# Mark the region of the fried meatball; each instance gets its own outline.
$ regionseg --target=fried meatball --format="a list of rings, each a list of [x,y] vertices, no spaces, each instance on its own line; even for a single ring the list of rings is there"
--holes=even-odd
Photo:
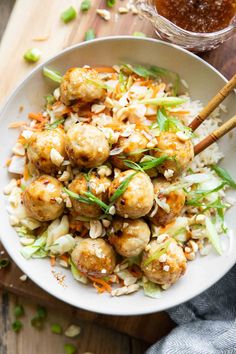
[[[91,168],[96,167],[100,165],[109,158],[109,144],[103,132],[102,132],[97,128],[91,125],[87,124],[76,124],[68,130],[66,138],[66,151],[71,162],[81,168]]]
[[[109,242],[114,246],[117,253],[125,257],[130,257],[137,256],[144,250],[150,239],[150,230],[146,222],[142,219],[131,220],[131,219],[116,218],[113,222],[111,228],[109,232]]]
[[[42,222],[47,221],[53,220],[59,217],[63,213],[64,209],[64,205],[63,201],[58,202],[57,199],[61,197],[62,185],[58,180],[51,176],[47,175],[42,175],[37,179],[32,182],[29,186],[27,186],[23,194],[23,202],[28,214],[32,217]]]
[[[71,182],[69,186],[69,190],[82,196],[83,196],[85,192],[91,191],[91,193],[104,202],[107,203],[108,197],[108,189],[110,185],[110,180],[105,177],[100,177],[93,173],[90,174],[89,181],[86,180],[85,174],[81,173]],[[78,216],[89,217],[94,218],[99,217],[102,213],[101,208],[96,204],[91,204],[83,203],[71,198],[72,206],[72,213],[75,217]]]
[[[158,146],[159,150],[155,150],[152,154],[156,157],[160,157],[166,155],[173,158],[172,160],[167,160],[160,166],[158,168],[159,171],[164,174],[167,169],[174,171],[173,177],[177,176],[185,170],[188,165],[192,160],[194,156],[194,150],[193,145],[190,139],[183,141],[179,139],[175,133],[171,132],[162,132],[157,138]]]
[[[50,155],[51,149],[54,148],[65,158],[66,154],[65,149],[65,134],[62,129],[58,129],[51,130],[46,130],[39,132],[35,132],[30,138],[27,150],[27,155],[30,162],[39,170],[45,173],[52,174],[50,173],[56,172],[59,168],[52,161]]]
[[[111,198],[123,181],[127,179],[130,175],[134,174],[129,182],[127,187],[122,195],[115,200],[115,206],[117,214],[123,217],[128,218],[135,219],[139,218],[148,214],[152,207],[154,198],[154,192],[152,183],[149,177],[146,173],[141,172],[137,172],[133,170],[128,170],[119,174],[112,182],[109,189],[109,198]]]
[[[98,73],[94,69],[88,68],[70,68],[65,74],[62,79],[61,83],[60,88],[61,101],[66,105],[70,105],[73,101],[78,100],[85,102],[91,102],[95,100],[100,99],[105,95],[105,89],[96,84],[96,82],[100,81]]]
[[[177,216],[180,215],[185,203],[185,194],[182,188],[176,189],[168,192],[168,188],[172,185],[163,178],[158,178],[153,180],[154,189],[154,193],[158,199],[165,201],[169,205],[170,211],[168,212],[163,209],[159,206],[156,212],[150,219],[155,225],[159,226],[159,225],[163,226],[174,221]]]
[[[116,260],[115,253],[111,245],[108,244],[105,240],[101,238],[93,239],[88,238],[84,239],[78,243],[71,254],[72,260],[78,269],[80,271],[87,276],[93,276],[98,278],[106,276],[112,273],[114,269],[116,264]]]
[[[122,148],[122,152],[121,153],[117,155],[111,156],[111,161],[114,166],[120,169],[125,170],[129,168],[124,164],[123,160],[120,156],[120,155],[124,155],[126,159],[128,159],[134,162],[139,162],[144,155],[143,153],[132,154],[135,152],[142,149],[145,149],[147,145],[148,141],[144,135],[138,131],[134,131],[130,136],[126,137],[124,137],[120,136],[117,143],[114,147],[115,148]]]
[[[160,243],[156,241],[151,241],[149,245],[149,251],[144,251],[141,266],[141,268],[147,278],[153,282],[164,285],[169,285],[173,284],[184,274],[186,270],[187,262],[184,253],[182,249],[173,238],[170,238]],[[165,250],[165,252],[156,259],[156,258],[150,262],[149,259],[161,250]]]

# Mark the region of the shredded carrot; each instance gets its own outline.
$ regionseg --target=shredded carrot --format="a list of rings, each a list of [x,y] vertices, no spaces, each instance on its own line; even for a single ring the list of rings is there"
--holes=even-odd
[[[100,292],[102,292],[106,291],[110,293],[112,290],[111,286],[104,280],[100,278],[96,278],[91,276],[89,276],[89,279],[93,281],[93,284],[96,289]],[[98,289],[99,287],[99,291]]]
[[[153,87],[153,97],[157,97],[156,96],[160,91],[164,91],[166,87],[166,84],[164,83],[160,83],[162,84]]]
[[[18,188],[21,184],[21,179],[18,179],[17,182],[17,183]]]
[[[9,167],[11,163],[12,159],[7,159],[6,164],[7,167]]]
[[[45,122],[46,119],[43,117],[42,113],[36,113],[30,112],[28,115],[29,119],[35,120],[39,122]]]
[[[116,71],[111,67],[96,67],[92,69],[96,70],[98,73],[116,73]]]
[[[69,225],[70,229],[73,229],[71,230],[76,231],[81,232],[83,229],[84,225],[82,221],[76,220],[74,220],[70,222]]]
[[[30,177],[28,166],[27,163],[24,167],[24,169],[23,176],[25,181],[27,181]]]
[[[190,113],[189,111],[183,111],[185,110],[179,111],[173,111],[169,110],[169,112],[173,115],[186,115]]]
[[[60,258],[60,260],[62,260],[68,263],[69,261],[69,256],[67,255],[62,255],[58,258]]]
[[[140,269],[138,267],[134,266],[130,268],[129,269],[130,273],[135,277],[138,278],[142,277],[142,273]]]
[[[52,267],[55,266],[56,262],[55,256],[50,256],[50,264]]]
[[[24,121],[20,121],[18,122],[14,122],[10,123],[8,127],[11,128],[19,128],[25,126],[29,125],[28,124],[28,123]]]

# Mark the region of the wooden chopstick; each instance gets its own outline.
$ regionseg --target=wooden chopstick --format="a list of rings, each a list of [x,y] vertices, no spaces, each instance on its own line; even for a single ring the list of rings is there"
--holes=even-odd
[[[226,85],[213,97],[203,109],[197,116],[190,124],[189,127],[193,130],[191,131],[195,131],[200,124],[211,114],[214,110],[229,94],[232,90],[236,88],[236,74],[234,74],[230,81],[228,81]]]
[[[235,128],[236,126],[236,115],[234,116],[213,132],[196,145],[194,147],[194,155],[196,155],[203,151],[204,150],[209,146],[215,142],[231,130]]]

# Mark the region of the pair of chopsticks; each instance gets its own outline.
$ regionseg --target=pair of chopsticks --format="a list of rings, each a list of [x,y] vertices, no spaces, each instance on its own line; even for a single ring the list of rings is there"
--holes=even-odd
[[[208,117],[221,102],[236,88],[236,73],[227,83],[208,103],[191,123],[188,127],[195,131],[201,123],[207,119]],[[235,115],[221,126],[200,142],[194,146],[194,155],[198,154],[204,150],[209,146],[218,140],[230,131],[236,127],[236,115]]]

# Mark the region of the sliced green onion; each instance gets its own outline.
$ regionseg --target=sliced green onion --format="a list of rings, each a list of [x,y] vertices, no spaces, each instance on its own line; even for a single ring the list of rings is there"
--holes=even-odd
[[[31,321],[31,325],[37,329],[41,330],[44,326],[44,321],[43,319],[38,317],[37,315],[36,317],[32,318]]]
[[[23,316],[25,312],[24,313],[24,309],[22,305],[16,305],[14,309],[14,314],[16,318],[22,317]]]
[[[37,62],[40,58],[42,53],[41,52],[38,48],[30,48],[32,49],[28,49],[24,54],[24,59],[28,62],[33,63]]]
[[[43,75],[48,78],[58,83],[61,83],[62,79],[62,76],[57,72],[45,67],[43,67]]]
[[[156,167],[162,164],[167,160],[172,160],[172,158],[168,156],[165,155],[157,158],[156,158],[152,156],[146,156],[149,158],[145,161],[143,161],[139,163],[139,166],[144,170],[148,170],[152,168]]]
[[[46,126],[44,127],[48,130],[52,130],[57,128],[57,127],[65,122],[65,120],[66,119],[62,118],[60,119],[59,119],[52,123],[44,125]]]
[[[183,103],[187,102],[187,100],[186,98],[174,97],[159,97],[157,98],[153,98],[141,100],[140,103],[144,104],[148,104],[162,106],[174,106],[179,105]]]
[[[112,7],[115,5],[116,1],[117,0],[106,0],[106,2],[107,6],[111,8]]]
[[[222,250],[220,242],[219,235],[217,233],[216,229],[213,224],[209,217],[206,217],[206,229],[208,238],[212,245],[220,256],[222,254]]]
[[[17,333],[22,329],[23,325],[21,321],[19,320],[17,320],[12,323],[12,327],[13,331]]]
[[[46,104],[51,105],[55,102],[55,97],[53,95],[49,94],[50,95],[45,96],[46,102]]]
[[[1,258],[3,259],[0,259],[0,269],[6,268],[9,264],[10,263],[9,259],[5,258]]]
[[[77,13],[76,9],[72,6],[70,7],[63,12],[62,11],[61,18],[64,23],[67,23],[71,21],[76,18],[77,14]]]
[[[83,197],[80,195],[71,191],[66,188],[62,189],[72,198],[79,201],[80,202],[88,204],[96,204],[105,212],[107,212],[109,210],[109,206],[91,193],[92,192],[85,192]]]
[[[65,353],[68,354],[75,354],[77,349],[73,344],[65,344],[64,347]]]
[[[160,110],[160,108],[157,112],[157,123],[160,130],[160,131],[164,131],[166,130],[166,126],[168,121],[168,118],[166,112],[163,107],[163,109]]]
[[[111,204],[112,203],[117,199],[124,193],[133,177],[138,173],[136,172],[130,175],[124,180],[123,180],[110,199]]]
[[[137,163],[134,162],[130,160],[125,160],[123,161],[125,165],[131,169],[142,172],[144,172],[144,171],[141,166]]]
[[[96,36],[95,37],[95,33],[93,29],[89,29],[89,30],[85,32],[85,41],[93,40]]]
[[[91,5],[91,1],[89,0],[83,0],[81,3],[80,10],[84,12],[88,11],[90,9]]]
[[[86,79],[86,81],[94,85],[94,86],[106,89],[114,90],[112,89],[114,88],[110,87],[101,81],[94,80],[90,79]]]
[[[47,316],[47,311],[45,307],[39,306],[37,308],[37,316],[42,319],[45,319]]]
[[[171,241],[171,239],[169,239],[164,242],[164,243],[160,245],[156,251],[149,257],[144,261],[144,266],[148,266],[149,264],[155,260],[160,258],[160,256],[164,254],[167,250],[169,245],[170,245]]]
[[[220,167],[217,165],[212,165],[211,167],[220,178],[231,187],[235,189],[236,189],[236,183],[227,171],[221,167]]]
[[[146,37],[146,34],[142,33],[144,32],[135,31],[133,34],[133,36],[140,37]]]
[[[62,332],[62,328],[60,324],[55,324],[57,323],[51,325],[51,332],[55,334],[61,334]]]

